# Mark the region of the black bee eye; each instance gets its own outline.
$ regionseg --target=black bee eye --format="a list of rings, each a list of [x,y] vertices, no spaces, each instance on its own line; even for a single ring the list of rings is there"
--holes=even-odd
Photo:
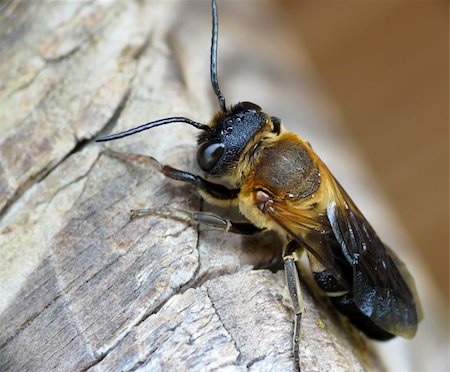
[[[279,134],[280,133],[281,121],[279,118],[275,117],[271,117],[271,118],[273,125],[273,132],[277,134]]]
[[[253,102],[243,101],[245,102],[241,102],[238,104],[241,109],[244,110],[248,110],[258,112],[262,110],[261,107],[256,104],[252,103]]]
[[[215,165],[221,157],[224,151],[224,144],[216,140],[212,140],[214,141],[209,141],[204,143],[200,145],[197,151],[197,159],[199,166],[200,164],[201,169],[207,172],[211,170]]]

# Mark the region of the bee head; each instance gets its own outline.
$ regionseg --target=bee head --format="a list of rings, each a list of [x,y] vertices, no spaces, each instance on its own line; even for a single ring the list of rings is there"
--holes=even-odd
[[[210,125],[210,129],[199,135],[198,139],[197,160],[201,169],[211,175],[216,176],[224,176],[231,170],[235,168],[242,154],[247,146],[258,132],[262,131],[270,124],[272,129],[279,131],[279,127],[272,123],[271,118],[261,110],[259,106],[250,102],[241,102],[224,112],[220,110],[215,116]]]
[[[280,120],[269,116],[262,111],[260,106],[250,102],[241,102],[229,108],[225,105],[225,99],[219,87],[217,76],[217,54],[218,22],[216,1],[212,0],[212,10],[213,22],[210,65],[211,83],[214,91],[218,99],[221,110],[215,116],[209,125],[203,124],[184,117],[172,117],[153,121],[125,131],[101,137],[95,141],[100,142],[109,141],[132,135],[145,130],[172,123],[183,123],[188,124],[203,131],[198,138],[197,160],[201,169],[211,175],[219,177],[229,175],[237,166],[246,148],[251,145],[256,134],[263,131],[280,132]]]

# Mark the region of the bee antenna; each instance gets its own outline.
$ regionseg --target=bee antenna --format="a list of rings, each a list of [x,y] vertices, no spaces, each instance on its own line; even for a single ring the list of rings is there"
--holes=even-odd
[[[198,129],[209,131],[210,127],[207,125],[193,121],[193,120],[183,117],[170,117],[172,118],[167,118],[154,121],[141,125],[135,128],[124,131],[118,133],[105,136],[96,139],[96,142],[103,142],[117,139],[132,135],[139,132],[159,126],[171,123],[185,123],[193,126]]]
[[[223,112],[227,112],[226,111],[225,99],[219,87],[217,76],[217,56],[218,34],[218,20],[216,0],[212,0],[212,30],[211,51],[210,70],[211,80],[212,86],[217,97],[219,101],[220,107]]]

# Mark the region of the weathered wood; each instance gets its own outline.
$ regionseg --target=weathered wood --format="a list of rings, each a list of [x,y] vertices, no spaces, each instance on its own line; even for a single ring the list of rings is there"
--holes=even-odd
[[[206,122],[217,103],[211,99],[208,75],[210,13],[209,2],[113,2],[21,2],[8,4],[0,15],[2,42],[0,73],[0,206],[3,210],[0,223],[0,370],[215,370],[292,370],[291,345],[293,314],[282,272],[270,272],[279,265],[276,237],[244,238],[155,217],[130,221],[129,209],[169,205],[192,210],[207,208],[191,188],[168,180],[155,171],[121,161],[101,152],[102,147],[90,141],[100,133],[120,130],[153,119],[181,114]],[[301,348],[304,370],[381,370],[383,364],[369,344],[336,315],[327,303],[312,296],[308,287],[302,284],[306,307]],[[195,134],[193,128],[174,125],[108,145],[115,149],[152,155],[163,162],[198,173],[195,163]],[[234,43],[239,44],[240,30],[231,28],[220,35],[224,57]],[[225,88],[233,86],[245,93],[239,70],[229,82],[223,78]],[[225,59],[219,76],[231,75],[234,65]],[[298,103],[307,115],[314,111],[306,98]],[[259,56],[257,39],[249,35],[248,44],[255,45],[256,61]],[[269,16],[260,9],[262,18]]]

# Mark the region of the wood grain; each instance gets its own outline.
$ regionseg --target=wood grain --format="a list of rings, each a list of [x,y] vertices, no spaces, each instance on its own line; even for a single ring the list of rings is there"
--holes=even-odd
[[[293,313],[281,270],[275,237],[244,238],[171,220],[154,217],[130,220],[130,208],[169,206],[192,210],[207,209],[192,188],[165,179],[155,171],[111,157],[92,141],[98,134],[125,129],[152,119],[183,114],[205,123],[213,112],[207,77],[210,13],[209,3],[155,2],[109,2],[7,3],[1,14],[1,31],[7,48],[2,48],[0,99],[0,200],[2,211],[0,226],[0,369],[9,371],[30,370],[175,370],[179,371],[240,370],[292,370],[291,345]],[[303,370],[383,370],[383,363],[371,346],[331,309],[329,304],[302,283],[307,312],[304,317],[301,350]],[[164,163],[199,173],[194,163],[195,134],[191,126],[159,127],[158,132],[132,137],[109,145],[114,149],[152,155]],[[230,39],[238,40],[240,33],[229,29]],[[231,69],[225,61],[224,74]]]

